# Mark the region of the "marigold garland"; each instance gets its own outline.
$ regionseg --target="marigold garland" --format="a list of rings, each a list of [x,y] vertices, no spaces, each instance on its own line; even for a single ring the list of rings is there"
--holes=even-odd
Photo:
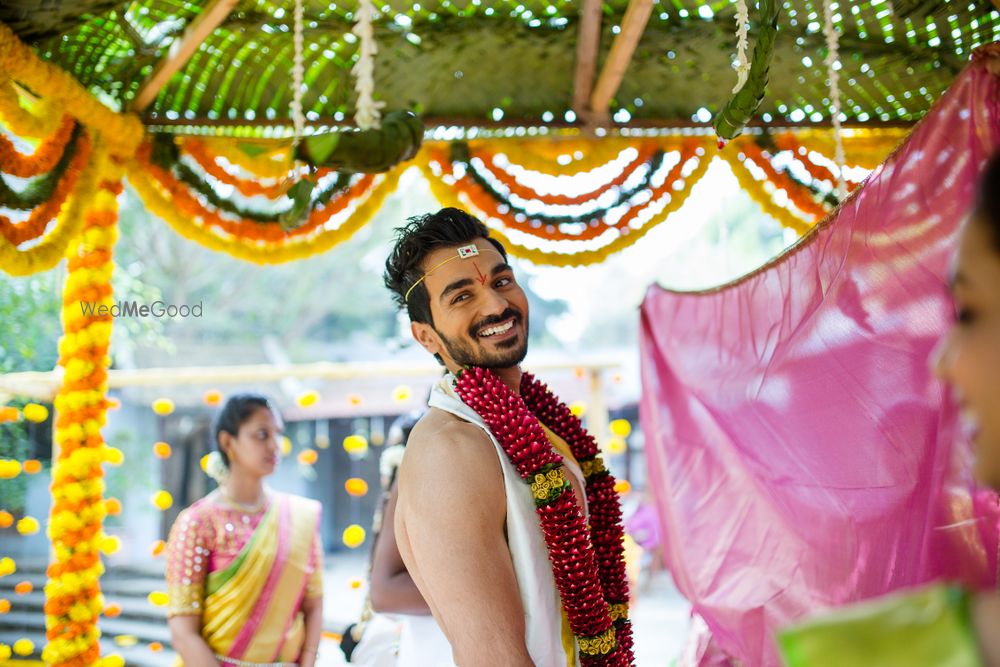
[[[590,517],[589,529],[561,468],[562,458],[553,449],[542,428],[543,423],[567,442],[578,461],[594,461],[598,451],[596,443],[565,405],[561,404],[542,383],[529,374],[521,375],[520,396],[511,391],[491,370],[475,367],[461,371],[455,382],[456,392],[463,401],[479,414],[502,447],[524,481],[531,486],[554,577],[570,627],[577,639],[581,664],[585,666],[622,667],[633,664],[631,628],[626,616],[613,621],[610,608],[614,604],[620,615],[622,605],[627,606],[629,597],[623,550],[623,530],[618,496],[613,490],[614,478],[606,471],[589,476],[585,481]]]
[[[189,219],[198,220],[206,227],[214,227],[234,237],[242,239],[275,243],[291,238],[307,235],[327,223],[332,216],[342,211],[353,201],[370,189],[375,180],[373,175],[363,175],[355,183],[325,206],[313,209],[307,221],[295,229],[287,231],[277,223],[266,223],[248,219],[234,219],[222,216],[204,205],[169,171],[150,161],[148,145],[144,145],[136,157],[136,168],[130,169],[130,180],[141,192],[150,193],[151,186],[165,192],[175,207]]]
[[[56,106],[46,98],[35,103],[31,112],[21,105],[21,96],[15,88],[14,82],[7,78],[4,73],[0,72],[0,120],[12,133],[25,138],[40,138],[49,136],[55,131],[63,116],[60,112],[52,107]]]
[[[544,220],[528,219],[512,214],[507,203],[497,199],[480,184],[467,175],[455,181],[451,187],[471,202],[477,210],[489,217],[502,221],[506,227],[549,240],[567,240],[580,241],[593,239],[603,234],[610,228],[615,228],[625,233],[639,213],[647,205],[633,206],[613,225],[603,224],[599,218],[589,222],[585,227],[576,233],[567,233],[554,224],[541,224]],[[672,168],[661,186],[650,190],[651,196],[649,201],[657,201],[666,194],[674,192],[675,184],[680,177],[684,166],[688,160],[696,155],[699,148],[704,151],[697,140],[687,143],[682,152],[680,161]],[[425,164],[425,174],[431,181],[439,180],[431,166],[436,166],[438,171],[446,173],[450,170],[450,163],[444,160],[440,153],[431,151],[429,162]]]
[[[731,151],[727,149],[720,154],[729,164],[742,190],[750,196],[761,208],[764,212],[772,217],[784,227],[791,229],[801,235],[810,229],[819,220],[800,217],[787,208],[777,205],[774,201],[772,195],[765,190],[763,182],[756,180],[739,158],[735,151]]]
[[[202,148],[216,163],[220,157],[232,165],[260,178],[283,179],[288,178],[294,167],[290,143],[276,147],[273,141],[259,141],[229,138],[186,138],[181,141],[181,149],[190,152],[192,143],[196,150]],[[252,155],[240,148],[240,144],[259,146],[261,150],[258,154]]]
[[[807,188],[795,182],[786,174],[777,170],[771,162],[770,154],[753,141],[745,141],[738,144],[739,148],[744,154],[746,158],[750,160],[763,171],[767,180],[771,182],[774,187],[785,191],[790,201],[802,212],[818,221],[825,217],[830,212],[827,208],[816,202],[811,191]]]
[[[477,151],[472,157],[479,158],[482,162],[484,171],[504,186],[510,193],[523,199],[537,201],[550,205],[578,205],[593,201],[612,188],[621,187],[636,170],[650,162],[658,150],[657,146],[644,143],[638,147],[638,154],[636,158],[624,166],[619,174],[609,181],[590,191],[578,195],[542,194],[530,186],[519,182],[514,175],[494,163],[495,153],[488,150]]]
[[[32,237],[27,228],[22,232],[11,231],[5,224],[0,226],[0,269],[13,276],[24,276],[50,269],[62,259],[70,242],[80,233],[85,213],[97,189],[99,164],[104,159],[102,146],[84,150],[82,144],[78,153],[92,152],[90,158],[77,179],[71,195],[59,214],[55,227],[39,242],[28,249],[20,250],[17,245],[7,238],[8,233],[12,233],[12,238]],[[86,134],[82,140],[86,140]]]
[[[45,663],[59,667],[80,667],[101,664],[97,621],[105,605],[98,581],[104,569],[98,554],[107,540],[102,528],[106,511],[102,463],[114,459],[115,451],[104,443],[101,433],[109,403],[106,396],[111,328],[111,316],[85,315],[79,301],[92,298],[98,305],[111,305],[112,249],[117,237],[117,196],[121,191],[120,168],[102,157],[97,171],[103,178],[78,237],[74,239],[68,253],[69,271],[64,289],[62,314],[64,333],[59,343],[59,364],[63,369],[63,381],[54,401],[57,415],[54,435],[59,454],[53,465],[52,504],[48,532],[54,550],[45,590],[46,635],[48,642],[42,654]]]
[[[130,181],[147,208],[165,221],[179,234],[210,249],[225,252],[237,258],[260,264],[276,264],[309,257],[327,250],[351,237],[377,213],[387,195],[395,189],[401,172],[398,168],[387,173],[371,177],[371,181],[360,180],[352,189],[354,194],[337,200],[343,203],[344,208],[360,199],[364,198],[347,219],[334,229],[318,231],[307,239],[272,243],[263,243],[240,236],[218,233],[197,216],[191,216],[180,210],[167,190],[141,166],[130,171]],[[361,187],[361,183],[371,183],[370,187]]]
[[[484,150],[488,150],[506,155],[512,164],[516,164],[528,170],[552,176],[578,176],[601,167],[618,158],[624,150],[635,145],[635,140],[625,137],[611,136],[598,139],[570,138],[558,136],[546,141],[539,141],[535,139],[515,139],[477,140],[468,142],[473,156]],[[672,150],[674,146],[661,146],[662,150]],[[570,158],[566,164],[560,163],[560,158]]]
[[[283,178],[272,184],[267,184],[252,180],[243,179],[230,173],[220,165],[202,142],[189,140],[182,143],[183,151],[188,155],[208,174],[220,182],[232,186],[245,196],[261,195],[273,199],[284,195],[287,190],[287,186]],[[285,172],[284,177],[290,177],[292,172]]]
[[[660,211],[639,229],[624,229],[618,237],[606,245],[596,249],[572,252],[548,251],[529,247],[513,241],[501,230],[494,228],[490,231],[512,254],[538,265],[565,266],[583,266],[602,262],[609,256],[630,246],[639,240],[652,229],[663,222],[683,205],[695,184],[701,179],[712,160],[710,156],[703,154],[690,174],[683,179],[683,187],[668,191],[669,199]],[[421,161],[419,167],[427,180],[435,197],[442,205],[464,208],[487,221],[494,220],[506,226],[507,220],[493,215],[486,210],[481,209],[464,191],[444,182],[431,168],[429,162]],[[651,201],[647,206],[658,205],[664,201],[665,196]]]
[[[31,48],[21,42],[7,24],[0,23],[0,72],[10,79],[22,82],[34,92],[44,98],[49,98],[88,127],[103,133],[109,151],[116,156],[131,157],[143,137],[144,129],[138,117],[133,114],[118,114],[103,105],[80,84],[73,76],[56,66],[37,57]]]
[[[59,212],[75,187],[90,158],[91,150],[90,140],[84,132],[80,137],[74,149],[73,156],[51,194],[49,198],[33,209],[27,220],[20,222],[13,222],[5,216],[0,215],[0,232],[7,241],[15,246],[37,238],[43,234],[48,224]]]
[[[71,116],[64,115],[57,129],[43,140],[29,156],[19,152],[11,141],[4,135],[0,134],[0,172],[22,178],[29,178],[52,170],[59,161],[69,142],[72,135],[75,123]]]

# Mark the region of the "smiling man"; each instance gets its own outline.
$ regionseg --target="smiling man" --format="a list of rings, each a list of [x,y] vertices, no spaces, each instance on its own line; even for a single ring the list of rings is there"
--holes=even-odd
[[[454,664],[464,667],[566,667],[580,664],[627,665],[632,663],[619,503],[612,478],[597,455],[597,447],[568,409],[519,366],[527,353],[529,316],[527,299],[507,261],[506,250],[479,221],[461,210],[451,208],[411,219],[397,234],[395,246],[386,263],[385,284],[409,315],[413,337],[448,370],[431,394],[428,412],[413,429],[400,473],[395,525],[401,556],[439,625],[425,632],[443,632],[451,646]],[[400,663],[436,667],[453,662],[434,662],[400,654]]]

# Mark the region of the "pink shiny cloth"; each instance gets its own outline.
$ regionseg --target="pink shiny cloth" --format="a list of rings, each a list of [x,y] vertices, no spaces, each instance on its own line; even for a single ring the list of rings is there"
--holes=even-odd
[[[978,588],[993,585],[996,574],[998,519],[996,496],[975,486],[970,476],[970,447],[959,436],[956,410],[947,392],[931,375],[927,358],[953,316],[946,279],[958,226],[968,215],[983,162],[1000,146],[1000,80],[987,72],[981,59],[967,68],[906,142],[814,238],[751,278],[710,293],[682,294],[651,287],[642,306],[643,425],[651,484],[655,488],[667,563],[679,588],[710,627],[716,648],[747,665],[780,665],[773,638],[776,629],[806,614],[938,578],[956,579]]]

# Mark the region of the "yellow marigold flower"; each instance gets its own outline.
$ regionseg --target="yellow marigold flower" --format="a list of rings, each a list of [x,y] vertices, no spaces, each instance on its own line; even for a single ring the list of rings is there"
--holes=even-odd
[[[631,484],[626,480],[617,480],[614,486],[614,491],[622,495],[624,495],[630,492],[632,488]]]
[[[311,449],[305,449],[298,454],[297,459],[298,463],[304,465],[311,465],[315,464],[318,458],[318,455],[316,451]]]
[[[296,398],[296,402],[299,407],[306,408],[311,406],[317,403],[320,397],[319,393],[314,390],[309,390],[301,394]]]
[[[93,614],[87,606],[79,604],[74,604],[69,611],[69,615],[72,620],[78,623],[81,623],[89,621],[93,619]]]
[[[124,454],[120,449],[113,447],[104,447],[104,460],[111,465],[116,466],[121,465],[124,461]]]
[[[348,397],[348,403],[353,407],[357,407],[361,405],[363,401],[363,397],[357,394],[350,394]]]
[[[405,385],[400,385],[394,388],[392,395],[393,400],[400,403],[408,401],[412,396],[412,391],[410,387]]]
[[[628,420],[624,419],[615,419],[609,423],[609,429],[612,434],[621,438],[626,438],[631,434],[632,426]]]
[[[360,435],[354,435],[346,436],[343,442],[343,447],[346,452],[353,454],[363,455],[368,450],[368,443],[367,439]]]
[[[368,493],[369,487],[366,481],[360,478],[349,478],[345,483],[345,489],[348,494],[355,497],[360,497],[365,495]]]
[[[172,413],[175,409],[175,405],[173,401],[167,398],[158,398],[152,402],[152,409],[154,413],[160,416],[166,416]]]
[[[23,407],[22,412],[26,420],[36,423],[44,422],[48,417],[49,413],[48,409],[43,405],[35,403],[28,403]]]
[[[0,558],[0,577],[8,576],[16,572],[16,563],[11,557]]]
[[[606,447],[609,454],[622,454],[627,448],[626,441],[620,437],[614,437],[607,440]]]
[[[124,659],[119,654],[111,654],[104,657],[99,661],[99,667],[124,667],[125,663]]]
[[[9,459],[0,459],[0,479],[11,479],[17,477],[21,471],[21,465],[18,461]]]
[[[0,661],[4,661],[9,660],[12,654],[12,651],[10,646],[6,644],[0,644]]]
[[[27,516],[17,522],[17,531],[22,535],[29,535],[36,534],[40,529],[40,525],[37,519]]]
[[[119,635],[114,637],[114,641],[118,646],[125,647],[135,646],[138,642],[138,638],[134,635]]]
[[[147,597],[148,600],[152,605],[160,607],[166,606],[169,602],[169,597],[167,593],[160,591],[152,591]]]
[[[169,509],[173,504],[173,499],[170,493],[164,490],[160,490],[153,494],[151,500],[152,504],[157,508],[162,511]]]
[[[292,443],[290,439],[286,436],[281,436],[280,443],[280,447],[282,456],[287,456],[291,453],[292,449]]]
[[[586,405],[582,402],[576,401],[569,404],[569,409],[572,414],[578,418],[580,418],[586,414]]]
[[[205,392],[203,396],[203,400],[206,405],[212,406],[216,406],[220,404],[222,400],[223,396],[221,392],[213,389]]]
[[[109,536],[105,535],[100,541],[99,547],[100,551],[106,555],[111,555],[119,551],[121,544],[120,539],[116,536]]]
[[[350,583],[351,588],[356,590],[361,588],[363,584],[362,580],[358,579],[353,579]]]
[[[349,548],[356,548],[365,542],[366,534],[364,528],[356,524],[352,524],[343,531],[342,538],[343,543]]]

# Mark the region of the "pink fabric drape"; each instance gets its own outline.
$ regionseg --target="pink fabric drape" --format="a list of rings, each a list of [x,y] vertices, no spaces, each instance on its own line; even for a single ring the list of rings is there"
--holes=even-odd
[[[650,480],[656,492],[667,562],[677,584],[709,626],[717,648],[746,665],[779,665],[773,638],[775,629],[810,612],[938,578],[958,579],[972,586],[990,586],[996,576],[998,511],[995,496],[974,486],[970,476],[970,448],[960,437],[954,404],[930,372],[927,358],[953,316],[946,281],[956,230],[970,209],[982,164],[1000,145],[1000,79],[987,72],[982,57],[967,68],[903,146],[815,236],[758,274],[715,292],[685,295],[651,287],[642,306],[643,424]]]

